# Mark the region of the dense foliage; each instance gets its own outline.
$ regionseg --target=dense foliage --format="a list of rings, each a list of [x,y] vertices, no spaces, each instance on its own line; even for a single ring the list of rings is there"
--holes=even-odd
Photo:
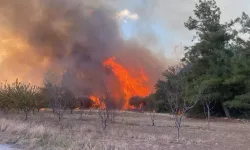
[[[196,96],[198,92],[201,95],[199,103],[190,113],[195,112],[196,115],[199,111],[200,115],[203,110],[206,112],[211,109],[213,115],[221,115],[229,117],[231,116],[238,117],[249,117],[250,113],[250,82],[249,78],[250,73],[249,66],[250,43],[249,39],[245,39],[241,38],[243,34],[250,34],[250,18],[244,12],[241,18],[237,18],[225,23],[221,23],[220,17],[222,13],[214,0],[204,1],[200,0],[194,11],[194,17],[189,17],[188,21],[185,23],[185,27],[190,30],[195,32],[193,45],[185,48],[185,56],[182,60],[183,65],[183,69],[186,73],[187,81],[189,85],[187,90],[189,94],[189,101],[192,96]],[[164,93],[166,93],[162,87],[170,82],[171,76],[164,74],[165,80],[158,81],[156,85],[156,93],[159,99],[162,103],[167,102],[167,97],[164,97]],[[194,88],[198,85],[201,88]],[[241,29],[236,30],[236,26]],[[202,90],[200,93],[196,90]],[[196,80],[195,84],[192,83]],[[159,108],[160,111],[163,108]]]

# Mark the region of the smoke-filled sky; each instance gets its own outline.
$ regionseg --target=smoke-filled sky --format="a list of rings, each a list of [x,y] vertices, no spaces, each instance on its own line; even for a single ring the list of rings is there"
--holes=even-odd
[[[152,47],[151,45],[157,46],[157,50],[161,50],[164,51],[166,56],[171,56],[173,49],[174,45],[182,43],[185,44],[189,44],[192,37],[192,33],[185,29],[183,24],[187,20],[189,16],[193,15],[193,11],[195,4],[199,0],[96,0],[88,1],[90,0],[85,0],[87,4],[97,7],[103,3],[112,7],[118,12],[121,11],[128,10],[130,14],[126,16],[137,15],[139,18],[127,18],[120,21],[120,28],[124,35],[124,37],[128,39],[140,36],[141,37],[148,35],[150,37],[145,39],[150,42],[143,42],[148,44]],[[221,8],[222,12],[222,21],[227,21],[230,19],[240,16],[243,11],[250,14],[250,4],[248,0],[240,0],[236,2],[235,0],[216,0],[217,4]]]
[[[174,46],[181,44],[186,45],[191,43],[192,33],[184,28],[184,22],[193,14],[193,10],[195,6],[195,0],[76,0],[72,1],[66,0],[28,0],[24,1],[12,0],[0,0],[0,68],[1,74],[0,78],[13,76],[32,80],[36,82],[38,75],[40,81],[48,66],[60,69],[61,68],[74,69],[69,72],[82,70],[91,72],[92,76],[99,76],[102,68],[102,61],[110,57],[114,56],[118,57],[118,61],[129,68],[136,66],[143,68],[146,74],[155,81],[158,77],[163,69],[170,63],[162,59],[163,52],[167,56],[171,56]],[[243,11],[250,14],[250,5],[249,0],[241,0],[236,2],[235,0],[217,0],[218,5],[222,11],[222,22],[239,17]]]
[[[120,30],[118,19],[123,19],[124,14],[118,14],[119,11],[104,3],[95,3],[99,0],[76,0],[72,1],[64,0],[26,0],[25,2],[13,0],[0,0],[0,51],[1,49],[0,57],[2,61],[0,65],[0,69],[1,73],[0,80],[15,80],[16,78],[36,84],[42,84],[44,78],[44,74],[49,70],[57,74],[59,80],[62,79],[61,84],[69,88],[78,95],[93,94],[97,94],[103,82],[119,96],[125,93],[128,95],[145,95],[151,92],[156,81],[169,63],[158,54],[153,52],[144,45],[146,41],[143,37],[154,38],[151,34],[140,36],[138,40],[124,39]],[[143,91],[139,91],[140,87],[147,87],[147,93]],[[137,18],[136,14],[131,14],[130,18]],[[104,66],[105,60],[109,60]]]

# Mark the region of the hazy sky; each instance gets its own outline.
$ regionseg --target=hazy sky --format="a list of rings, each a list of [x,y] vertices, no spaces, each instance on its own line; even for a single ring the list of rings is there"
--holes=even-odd
[[[154,37],[157,41],[157,46],[164,49],[168,57],[171,53],[175,44],[183,43],[184,45],[189,44],[192,38],[192,33],[187,30],[184,26],[184,22],[187,21],[189,16],[193,15],[193,11],[195,7],[195,2],[199,0],[125,0],[110,0],[109,4],[115,8],[119,10],[128,9],[132,13],[138,14],[140,18],[137,20],[131,20],[121,21],[121,28],[126,38],[130,38],[141,34],[144,35],[146,31],[150,34],[145,34]],[[237,17],[241,15],[243,11],[250,15],[250,0],[216,0],[216,1],[222,12],[222,16],[221,20],[224,22]]]

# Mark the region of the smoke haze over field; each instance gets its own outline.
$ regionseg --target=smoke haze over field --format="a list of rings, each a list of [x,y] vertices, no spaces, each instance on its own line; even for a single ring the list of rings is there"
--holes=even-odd
[[[49,69],[58,74],[58,80],[64,79],[62,84],[68,87],[78,95],[98,95],[101,89],[100,85],[104,82],[112,93],[118,97],[127,97],[135,95],[144,96],[153,91],[153,87],[156,81],[169,64],[174,62],[166,59],[163,54],[171,55],[174,45],[181,43],[184,45],[190,45],[193,33],[184,28],[184,23],[193,13],[192,11],[195,7],[195,0],[103,0],[28,0],[24,1],[16,0],[0,0],[0,6],[0,81],[8,80],[13,81],[17,78],[26,82],[31,82],[38,85],[42,85],[44,75]],[[248,0],[243,0],[239,3],[235,4],[235,0],[215,0],[222,11],[222,20],[223,22],[241,15],[241,11],[246,11],[249,15],[249,10],[250,6]],[[178,53],[171,57],[176,57],[182,53],[181,47]]]
[[[139,79],[142,75],[142,71],[149,79],[145,82],[138,82],[138,85],[147,87],[151,92],[155,82],[160,76],[166,65],[166,61],[163,61],[158,55],[152,52],[135,41],[123,40],[116,18],[116,12],[100,3],[92,5],[91,0],[87,1],[79,0],[72,1],[64,0],[26,0],[25,2],[14,0],[0,0],[0,32],[1,36],[0,43],[0,61],[1,81],[6,80],[13,80],[18,78],[24,81],[41,85],[43,80],[44,75],[49,69],[60,74],[58,78],[63,78],[62,84],[68,87],[78,95],[98,94],[100,86],[103,81],[112,89],[122,90],[118,88],[122,81],[117,78],[113,66],[104,67],[103,62],[111,57],[115,57],[115,62],[120,65],[128,71],[128,75],[132,78]]]

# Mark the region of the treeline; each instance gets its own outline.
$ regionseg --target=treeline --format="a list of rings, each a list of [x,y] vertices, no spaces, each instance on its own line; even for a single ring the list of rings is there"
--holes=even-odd
[[[23,112],[26,120],[28,119],[28,115],[32,112],[38,111],[43,108],[51,108],[54,114],[58,116],[60,122],[63,115],[66,110],[70,110],[72,112],[76,107],[82,110],[86,108],[90,108],[92,105],[92,101],[87,97],[77,97],[69,90],[65,87],[59,86],[52,82],[44,82],[44,86],[40,87],[30,84],[26,84],[21,82],[17,79],[14,83],[10,83],[6,82],[5,83],[1,83],[0,88],[0,109],[6,116],[10,111]]]
[[[200,0],[194,11],[194,17],[189,17],[188,21],[184,24],[187,29],[194,32],[193,45],[185,48],[185,55],[180,64],[171,67],[163,73],[164,79],[157,82],[156,87],[156,101],[159,105],[157,107],[159,112],[170,111],[169,99],[173,98],[174,94],[173,93],[178,91],[179,93],[177,100],[182,104],[184,104],[180,102],[193,103],[194,97],[198,98],[198,103],[187,113],[190,116],[200,117],[209,115],[219,116],[249,118],[250,116],[250,42],[249,38],[242,38],[245,37],[249,37],[250,29],[250,17],[244,12],[242,16],[225,23],[221,23],[221,11],[214,0],[204,1]],[[175,84],[180,85],[177,88]],[[177,106],[182,108],[182,105]]]
[[[82,97],[78,97],[70,90],[63,84],[64,80],[59,82],[53,77],[54,73],[49,70],[45,75],[43,85],[39,87],[35,85],[20,82],[17,78],[15,82],[11,83],[8,82],[0,83],[0,109],[6,116],[10,112],[20,112],[24,114],[27,121],[28,115],[32,113],[39,112],[43,108],[47,109],[48,108],[52,109],[53,114],[57,116],[60,122],[66,110],[70,110],[72,114],[74,109],[78,108],[81,117],[85,109],[93,108],[98,109],[102,109],[99,111],[108,111],[121,110],[122,106],[117,103],[107,92],[104,97],[99,97],[98,102],[94,102],[94,100],[91,100],[89,96]],[[130,98],[130,105],[133,105],[137,110],[141,110],[150,111],[156,110],[155,100],[154,95],[150,95],[150,96],[143,98],[135,96]]]
[[[186,28],[195,33],[193,45],[185,48],[185,55],[180,64],[168,68],[163,74],[164,79],[160,80],[156,83],[156,92],[144,98],[134,97],[130,98],[130,105],[149,111],[168,112],[179,115],[185,112],[188,116],[199,117],[221,116],[234,117],[239,117],[250,118],[250,112],[250,40],[244,37],[250,33],[250,19],[248,15],[243,13],[241,17],[231,20],[225,23],[220,22],[221,13],[220,9],[216,4],[214,0],[209,0],[205,1],[199,1],[194,12],[194,17],[189,17],[188,21],[184,24]],[[88,98],[76,98],[72,91],[68,90],[66,86],[58,86],[57,81],[59,78],[51,74],[45,76],[43,87],[38,87],[34,85],[21,83],[18,80],[11,84],[7,83],[2,83],[0,87],[0,108],[6,115],[10,110],[23,111],[27,120],[28,114],[32,111],[38,110],[41,108],[50,107],[60,120],[65,110],[70,109],[71,111],[77,107],[81,109],[92,107],[92,101]],[[108,110],[118,109],[112,102],[110,95],[106,94],[104,100]]]
[[[48,102],[43,93],[43,89],[38,87],[34,85],[21,83],[17,79],[14,83],[10,83],[6,82],[5,83],[1,83],[0,88],[0,109],[7,115],[10,110],[23,111],[25,114],[25,118],[27,119],[29,112],[36,109],[38,110],[41,108],[47,107],[48,106]]]

